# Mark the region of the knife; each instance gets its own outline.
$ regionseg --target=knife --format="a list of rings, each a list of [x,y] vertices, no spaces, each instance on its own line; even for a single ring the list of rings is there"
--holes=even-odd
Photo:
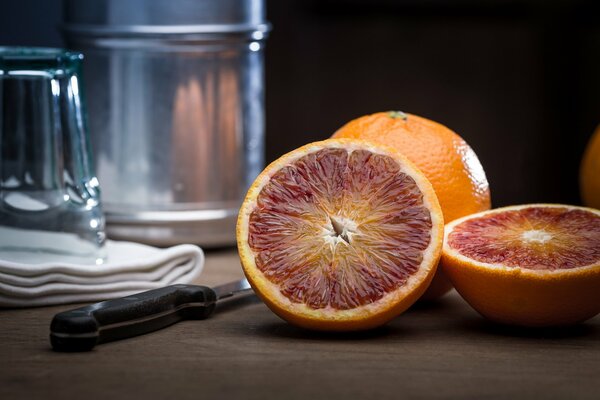
[[[211,288],[204,286],[177,284],[136,294],[121,298],[101,302],[56,314],[50,324],[50,342],[55,351],[71,352],[78,351],[88,351],[98,344],[144,334],[169,326],[183,320],[198,320],[207,318],[212,314],[218,301],[241,293],[250,292],[251,288],[247,280],[244,279]]]

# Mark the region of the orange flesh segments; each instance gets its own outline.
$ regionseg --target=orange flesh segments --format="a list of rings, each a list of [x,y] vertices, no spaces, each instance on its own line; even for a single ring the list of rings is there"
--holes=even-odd
[[[407,279],[418,269],[423,259],[423,252],[430,244],[432,223],[429,211],[423,204],[423,195],[413,179],[401,171],[397,162],[389,156],[373,153],[367,150],[348,151],[342,148],[328,148],[303,156],[274,174],[258,195],[256,208],[250,214],[248,242],[255,255],[256,265],[268,280],[280,287],[281,293],[292,302],[305,304],[314,309],[332,308],[338,310],[347,310],[375,302],[406,283]]]
[[[470,219],[456,225],[448,237],[448,245],[465,257],[485,263],[536,270],[566,270],[600,262],[600,216],[585,210],[560,207],[532,207],[516,210],[511,210],[490,214],[474,219]]]

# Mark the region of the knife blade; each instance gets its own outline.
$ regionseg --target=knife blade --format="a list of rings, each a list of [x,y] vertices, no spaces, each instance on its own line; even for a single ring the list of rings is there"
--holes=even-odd
[[[101,302],[59,313],[54,316],[50,325],[50,342],[54,350],[66,352],[89,351],[98,344],[144,334],[163,328],[183,320],[198,320],[207,318],[212,314],[218,301],[252,290],[246,278],[211,288],[206,286],[177,284],[155,289],[121,298]]]

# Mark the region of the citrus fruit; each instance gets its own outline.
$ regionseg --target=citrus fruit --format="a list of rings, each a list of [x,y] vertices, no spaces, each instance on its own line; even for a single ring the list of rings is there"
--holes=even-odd
[[[244,272],[256,293],[278,315],[289,322],[305,328],[321,330],[358,330],[371,328],[384,324],[408,308],[424,292],[433,276],[441,253],[443,233],[443,217],[434,191],[424,175],[396,150],[357,140],[331,139],[306,145],[287,154],[272,163],[260,174],[250,188],[240,210],[237,226],[238,248]]]
[[[587,146],[582,160],[580,172],[580,186],[583,203],[589,207],[600,208],[600,125],[594,133]]]
[[[422,171],[431,183],[437,195],[446,222],[480,211],[488,210],[491,206],[489,186],[482,165],[471,147],[457,134],[443,125],[415,115],[394,111],[367,115],[351,121],[340,128],[332,137],[337,138],[355,138],[372,141],[393,147],[402,153]],[[442,296],[451,289],[451,283],[444,277],[442,269],[438,269],[436,276],[423,298],[432,299]]]
[[[484,316],[497,322],[526,326],[549,326],[573,324],[590,318],[600,312],[600,210],[565,205],[533,204],[507,207],[479,213],[456,220],[446,225],[445,236],[441,265],[462,297],[476,310]]]

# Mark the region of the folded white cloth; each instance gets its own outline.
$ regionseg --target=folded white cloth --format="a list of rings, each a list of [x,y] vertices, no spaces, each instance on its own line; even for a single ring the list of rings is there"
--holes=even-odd
[[[26,264],[0,260],[0,307],[25,307],[105,300],[129,295],[142,291],[162,287],[170,284],[189,283],[200,274],[204,265],[204,253],[198,246],[184,244],[164,249],[128,242],[118,242],[109,240],[106,244],[107,259],[103,265],[79,265],[63,263]]]

